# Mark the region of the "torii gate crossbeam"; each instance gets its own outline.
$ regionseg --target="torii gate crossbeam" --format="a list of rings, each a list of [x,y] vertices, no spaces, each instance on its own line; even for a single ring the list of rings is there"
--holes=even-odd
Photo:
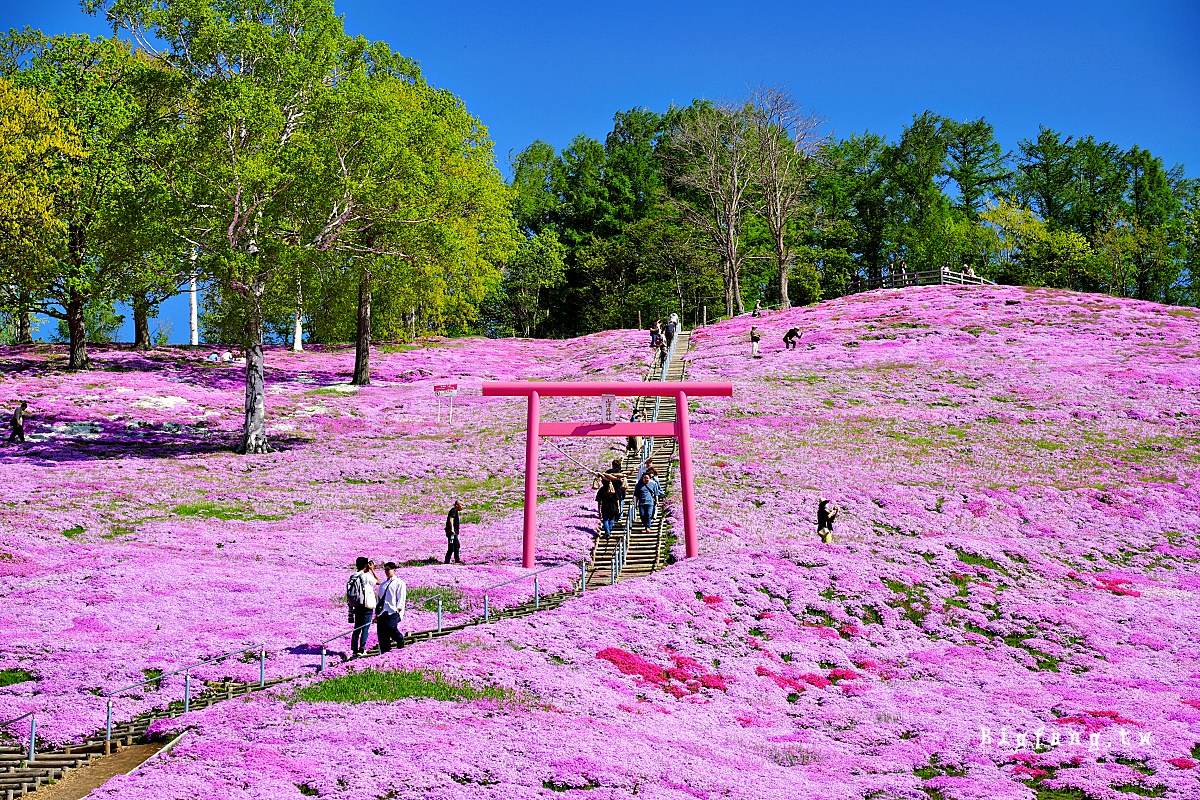
[[[698,551],[687,398],[713,396],[732,397],[732,383],[672,382],[638,382],[492,382],[482,384],[482,396],[526,397],[528,402],[524,515],[522,561],[525,568],[533,568],[536,544],[536,510],[539,443],[542,436],[638,436],[673,437],[678,441],[686,558],[694,557]],[[540,397],[598,397],[604,395],[631,397],[673,397],[676,402],[676,422],[630,422],[616,423],[540,422]]]

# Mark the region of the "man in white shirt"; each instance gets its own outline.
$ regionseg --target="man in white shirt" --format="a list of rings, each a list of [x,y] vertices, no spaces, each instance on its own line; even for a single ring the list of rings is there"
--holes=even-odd
[[[398,647],[404,647],[404,638],[398,627],[403,619],[406,602],[406,583],[394,574],[398,565],[393,562],[387,562],[384,566],[386,579],[379,589],[379,600],[376,615],[377,635],[381,654],[389,652],[394,641]]]

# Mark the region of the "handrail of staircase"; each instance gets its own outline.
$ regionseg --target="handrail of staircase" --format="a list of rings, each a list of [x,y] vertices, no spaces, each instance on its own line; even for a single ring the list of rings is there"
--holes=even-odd
[[[0,723],[0,728],[19,722],[27,718],[30,718],[30,727],[28,753],[28,761],[31,762],[35,761],[36,723],[35,711],[30,711],[22,715]]]
[[[581,570],[581,577],[580,592],[585,591],[587,579],[586,573],[587,565],[587,559],[583,558],[578,561],[568,561],[553,565],[486,587],[482,590],[484,605],[484,622],[490,621],[490,607],[488,597],[488,591],[533,577],[534,581],[534,594],[533,598],[535,610],[539,608],[540,602],[540,589],[538,577],[541,573],[557,569],[569,564],[573,565],[579,563]]]
[[[628,546],[632,531],[635,501],[631,496],[626,514],[626,524],[623,534],[616,544],[610,565],[610,584],[615,584],[624,567],[628,552]],[[667,377],[682,327],[681,324],[665,353],[657,382],[666,382]],[[645,437],[638,464],[643,464],[652,456],[654,437]],[[657,422],[662,399],[656,396],[650,422]]]

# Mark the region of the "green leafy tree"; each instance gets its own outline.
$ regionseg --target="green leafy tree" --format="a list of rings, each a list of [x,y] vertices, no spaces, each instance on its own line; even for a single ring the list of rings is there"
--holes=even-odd
[[[15,84],[38,90],[79,135],[86,155],[67,160],[71,174],[70,189],[55,193],[54,214],[61,221],[63,234],[48,247],[49,252],[32,282],[40,311],[65,322],[69,335],[69,369],[88,368],[85,305],[109,303],[121,295],[130,278],[130,255],[124,246],[129,228],[128,210],[137,196],[131,177],[139,157],[132,144],[138,137],[138,101],[133,88],[143,67],[124,43],[111,39],[76,36],[44,37],[33,31],[16,38],[10,33],[5,49],[21,55],[21,68],[9,75]]]
[[[525,337],[531,336],[547,314],[542,305],[543,292],[561,286],[565,279],[565,247],[560,243],[553,227],[547,227],[520,245],[505,267],[502,290],[507,302],[507,311],[514,327],[520,330]]]
[[[1002,149],[995,139],[993,126],[984,119],[960,122],[948,119],[943,120],[942,129],[946,144],[947,175],[956,184],[958,191],[957,207],[973,221],[977,219],[985,204],[1010,178]]]
[[[72,125],[62,118],[39,90],[18,86],[8,78],[0,77],[0,274],[0,308],[7,329],[3,338],[14,343],[27,344],[32,342],[31,312],[35,307],[44,274],[55,266],[54,253],[68,229],[56,212],[57,195],[73,191],[75,177],[69,166],[70,160],[83,157],[84,151]]]

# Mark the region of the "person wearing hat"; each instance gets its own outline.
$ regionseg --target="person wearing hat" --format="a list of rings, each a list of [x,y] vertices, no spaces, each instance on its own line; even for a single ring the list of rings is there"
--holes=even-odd
[[[817,533],[820,538],[822,543],[831,543],[833,536],[832,525],[839,513],[838,509],[835,507],[830,511],[827,506],[828,501],[825,497],[819,498],[817,517]]]
[[[757,326],[751,326],[749,334],[749,338],[752,345],[752,358],[759,358],[760,335],[757,330]]]
[[[402,621],[406,604],[406,583],[395,574],[398,564],[388,561],[384,566],[386,579],[379,589],[379,599],[376,614],[377,636],[381,654],[389,652],[394,641],[398,647],[404,647],[404,638],[399,628]]]
[[[462,502],[456,500],[448,512],[445,525],[445,532],[447,540],[447,550],[445,556],[444,563],[449,564],[453,555],[454,563],[461,563],[459,551],[460,544],[459,540],[460,520],[459,513],[463,507]]]

